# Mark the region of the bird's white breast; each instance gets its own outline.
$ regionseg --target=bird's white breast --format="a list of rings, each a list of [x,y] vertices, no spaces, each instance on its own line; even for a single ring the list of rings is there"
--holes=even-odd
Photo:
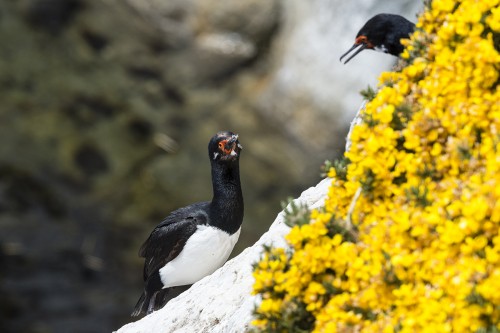
[[[384,53],[388,53],[388,49],[386,48],[384,44],[379,45],[381,46],[375,46],[374,49],[376,51]]]
[[[162,283],[163,283],[165,288],[176,286],[192,284],[198,281],[204,277],[211,274],[225,263],[238,239],[241,229],[231,235],[217,228],[206,226],[198,226],[197,230],[187,241],[183,249],[179,255],[159,270]]]

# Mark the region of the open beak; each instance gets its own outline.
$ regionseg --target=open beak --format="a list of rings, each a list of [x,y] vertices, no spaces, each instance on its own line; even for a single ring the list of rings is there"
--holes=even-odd
[[[227,157],[230,158],[238,156],[243,147],[242,146],[239,142],[238,139],[238,134],[233,134],[230,139],[229,138],[225,144],[225,149],[227,152]]]
[[[226,145],[228,145],[232,150],[236,150],[241,151],[243,148],[241,144],[239,143],[238,138],[238,134],[234,134],[228,141]]]
[[[233,146],[238,140],[238,134],[233,134],[235,135],[232,135],[230,139],[227,141],[226,145]]]
[[[368,48],[368,45],[364,43],[355,43],[348,51],[341,56],[339,60],[342,61],[343,58],[349,54],[349,53],[357,48],[358,48],[355,53],[348,58],[344,63],[345,64],[346,64],[354,57],[359,53],[365,49]]]

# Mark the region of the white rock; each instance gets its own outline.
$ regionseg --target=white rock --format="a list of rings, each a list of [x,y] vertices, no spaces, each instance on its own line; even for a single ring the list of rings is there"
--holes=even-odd
[[[257,300],[251,293],[254,280],[252,276],[252,264],[260,259],[263,244],[272,244],[276,246],[286,246],[283,236],[288,233],[289,227],[284,224],[284,214],[282,211],[277,217],[268,231],[251,247],[244,250],[241,254],[229,261],[217,271],[194,284],[190,289],[171,301],[163,308],[135,322],[126,325],[119,329],[117,333],[163,333],[174,332],[197,333],[208,332],[213,333],[222,332],[227,333],[246,332],[252,319],[252,312]],[[305,190],[298,199],[293,200],[297,203],[305,203],[311,208],[317,208],[323,205],[332,179],[323,179],[317,186]]]

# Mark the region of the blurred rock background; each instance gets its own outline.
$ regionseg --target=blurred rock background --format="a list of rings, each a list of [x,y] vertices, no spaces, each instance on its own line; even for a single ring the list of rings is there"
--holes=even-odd
[[[265,0],[1,0],[0,7],[0,332],[109,332],[130,321],[129,315],[140,294],[142,262],[136,252],[154,226],[174,208],[211,198],[210,172],[207,151],[208,139],[220,129],[238,132],[244,148],[241,162],[242,182],[246,206],[244,228],[234,255],[257,240],[280,210],[280,202],[319,182],[321,162],[341,155],[348,126],[362,100],[358,92],[369,84],[375,86],[378,73],[391,67],[395,58],[370,51],[363,52],[344,67],[337,59],[351,46],[357,31],[367,19],[379,12],[400,13],[413,20],[422,5],[415,1]]]

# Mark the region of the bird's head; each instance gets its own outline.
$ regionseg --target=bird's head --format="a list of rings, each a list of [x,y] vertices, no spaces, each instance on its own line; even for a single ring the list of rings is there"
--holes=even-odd
[[[242,147],[238,140],[238,135],[228,131],[222,131],[213,136],[209,143],[208,149],[209,153],[209,157],[211,161],[224,163],[225,162],[236,161],[239,159]]]
[[[414,31],[415,25],[400,15],[390,14],[378,14],[367,21],[357,34],[353,46],[345,53],[341,56],[340,61],[352,51],[356,49],[356,51],[343,63],[345,64],[348,62],[359,53],[365,49],[370,49],[391,54],[397,56],[403,51],[403,47],[400,41],[403,38],[407,38]]]

